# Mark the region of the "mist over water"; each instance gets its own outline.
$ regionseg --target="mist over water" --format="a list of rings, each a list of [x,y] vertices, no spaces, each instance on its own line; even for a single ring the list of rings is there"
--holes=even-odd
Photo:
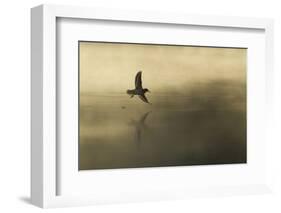
[[[153,91],[147,97],[152,105],[142,102],[137,96],[131,98],[125,93],[80,93],[80,111],[79,170],[95,169],[130,168],[166,166],[200,165],[213,164],[246,163],[246,84],[233,81],[214,81],[208,83],[191,85],[188,90],[182,91],[167,90],[168,92]]]

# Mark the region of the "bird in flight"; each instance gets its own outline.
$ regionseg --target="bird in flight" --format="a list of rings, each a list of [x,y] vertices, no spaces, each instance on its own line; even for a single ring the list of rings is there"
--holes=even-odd
[[[142,84],[142,72],[140,71],[136,74],[135,79],[135,89],[129,90],[127,90],[127,95],[128,93],[131,97],[131,98],[135,96],[133,95],[138,95],[139,98],[143,101],[147,103],[151,104],[148,100],[145,95],[146,92],[151,92],[146,88],[143,89]]]

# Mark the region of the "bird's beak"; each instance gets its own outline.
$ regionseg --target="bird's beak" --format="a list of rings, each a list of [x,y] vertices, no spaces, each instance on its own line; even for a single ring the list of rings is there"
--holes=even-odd
[[[148,90],[149,93],[152,93],[150,92],[152,91]]]

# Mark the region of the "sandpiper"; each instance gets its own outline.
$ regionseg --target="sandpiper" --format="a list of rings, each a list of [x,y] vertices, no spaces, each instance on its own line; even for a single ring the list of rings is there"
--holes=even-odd
[[[127,95],[128,93],[131,97],[131,98],[135,96],[133,95],[138,95],[139,98],[143,101],[147,103],[151,104],[148,100],[145,95],[146,92],[151,92],[146,88],[143,89],[142,84],[142,71],[140,71],[136,74],[135,79],[135,89],[129,90],[127,90]]]

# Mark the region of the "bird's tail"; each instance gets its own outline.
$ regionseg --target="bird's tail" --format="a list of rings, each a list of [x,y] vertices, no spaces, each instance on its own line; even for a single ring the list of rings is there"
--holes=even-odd
[[[127,94],[130,95],[134,95],[134,90],[127,90]]]
[[[132,98],[134,97],[134,90],[127,90],[127,94],[131,96],[129,97]]]

